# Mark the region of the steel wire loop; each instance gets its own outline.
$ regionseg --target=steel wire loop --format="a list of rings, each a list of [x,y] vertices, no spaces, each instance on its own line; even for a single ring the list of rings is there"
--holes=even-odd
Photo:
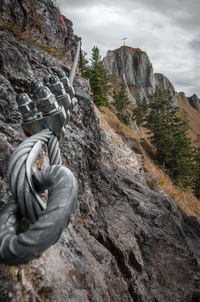
[[[40,82],[35,83],[33,90],[33,95],[38,104],[35,106],[34,101],[25,93],[18,95],[17,100],[19,111],[21,112],[23,119],[22,127],[27,135],[32,135],[18,146],[10,159],[8,167],[8,178],[11,190],[14,200],[10,202],[1,216],[0,233],[0,261],[10,265],[22,264],[28,262],[34,258],[39,257],[44,251],[58,240],[64,228],[68,225],[71,215],[75,209],[77,197],[77,182],[71,171],[65,167],[61,166],[61,159],[58,138],[61,139],[63,128],[69,120],[71,112],[77,103],[74,90],[72,86],[74,79],[79,57],[81,44],[79,37],[71,45],[77,44],[77,48],[72,68],[68,79],[63,72],[57,73],[59,77],[53,76],[44,79],[45,86]],[[44,143],[48,144],[48,154],[50,167],[36,173],[32,174],[32,168],[39,154]],[[30,221],[31,225],[25,232],[17,233],[17,226],[18,218],[24,217]],[[48,188],[48,201],[47,203],[38,195],[46,190]]]
[[[2,217],[2,223],[0,226],[0,261],[10,265],[14,265],[28,262],[34,258],[39,257],[44,251],[58,240],[64,228],[68,225],[71,215],[75,209],[77,197],[77,182],[71,171],[68,168],[61,166],[61,157],[57,138],[48,128],[39,133],[28,138],[17,147],[10,159],[8,169],[8,177],[11,190],[15,200],[10,203],[6,209]],[[48,143],[48,151],[50,167],[32,175],[32,167],[39,154],[44,143]],[[16,221],[17,213],[21,216],[26,218],[31,222],[31,226],[24,233],[16,234]],[[48,189],[48,200],[47,205],[38,194]]]

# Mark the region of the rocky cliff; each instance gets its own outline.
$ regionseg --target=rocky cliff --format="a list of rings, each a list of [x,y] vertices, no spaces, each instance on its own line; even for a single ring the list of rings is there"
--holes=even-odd
[[[179,211],[174,201],[160,190],[156,192],[151,190],[144,178],[141,154],[134,151],[134,139],[124,142],[107,128],[96,115],[93,102],[89,94],[89,86],[86,80],[77,76],[74,83],[79,105],[73,111],[71,122],[66,126],[61,148],[64,164],[72,170],[79,182],[79,198],[75,215],[68,229],[64,231],[58,243],[50,248],[43,256],[27,265],[12,267],[0,264],[0,301],[11,301],[92,302],[122,302],[163,302],[174,301],[196,302],[200,300],[200,274],[199,270],[200,260],[200,226],[196,218],[186,216]],[[0,36],[0,148],[0,206],[1,212],[12,197],[7,182],[6,174],[9,156],[24,137],[20,124],[20,116],[17,110],[15,100],[16,94],[20,92],[31,92],[33,82],[40,80],[46,75],[55,74],[61,69],[68,74],[69,67],[36,44],[24,41],[15,36],[13,28],[1,27]],[[70,40],[67,29],[63,30],[59,23],[51,21],[53,17],[57,18],[57,10],[49,0],[38,1],[0,1],[4,18],[11,18],[11,24],[17,23],[18,15],[13,13],[16,9],[25,15],[21,6],[25,7],[31,3],[39,16],[46,10],[49,16],[41,20],[43,25],[38,38],[42,43],[64,48],[64,37]],[[130,82],[139,84],[146,83],[152,90],[154,84],[151,68],[147,59],[145,68],[149,70],[149,76],[140,82],[138,76],[143,74],[143,70],[138,70]],[[53,41],[48,39],[49,30],[62,36],[60,43],[52,33]],[[120,148],[121,159],[115,151]],[[9,9],[5,11],[5,5],[9,5]],[[30,20],[29,13],[26,20]],[[33,32],[35,38],[35,28]]]
[[[123,77],[126,81],[130,91],[135,97],[139,96],[142,100],[144,96],[148,101],[148,96],[154,93],[156,85],[162,89],[170,89],[175,104],[177,104],[177,98],[176,100],[175,90],[173,86],[166,76],[158,73],[154,74],[153,67],[151,63],[147,54],[139,49],[126,46],[123,46],[113,51],[108,51],[106,56],[103,61],[103,63],[109,74],[116,80],[118,77],[118,83]]]
[[[200,112],[200,100],[196,94],[194,94],[190,97],[188,97],[189,104],[199,112]]]
[[[105,67],[111,75],[117,75],[121,79],[124,77],[130,90],[135,97],[138,94],[141,98],[146,97],[150,94],[152,94],[155,88],[155,82],[153,68],[151,63],[146,53],[137,48],[133,48],[125,46],[120,47],[120,48],[113,51],[108,51],[106,56],[103,61]]]
[[[170,90],[170,91],[175,103],[176,106],[177,104],[177,100],[176,93],[174,87],[167,77],[162,74],[158,73],[156,73],[154,74],[155,80],[155,84],[160,88],[163,90]]]

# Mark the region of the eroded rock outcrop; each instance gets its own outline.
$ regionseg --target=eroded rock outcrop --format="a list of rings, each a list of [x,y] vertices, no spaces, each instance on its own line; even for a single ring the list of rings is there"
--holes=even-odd
[[[190,97],[188,97],[189,104],[199,112],[200,112],[200,100],[196,94],[194,94]]]
[[[126,46],[122,46],[122,47],[113,51],[108,51],[106,56],[103,61],[104,66],[107,69],[112,81],[116,82],[120,82],[121,79],[125,79],[130,91],[135,97],[139,96],[142,100],[144,97],[148,100],[149,95],[153,94],[155,91],[156,85],[163,90],[168,88],[171,92],[171,94],[175,105],[177,105],[177,100],[175,91],[174,87],[167,77],[162,74],[156,73],[154,75],[153,67],[151,63],[147,54],[143,51],[137,48],[133,48]]]
[[[146,97],[150,94],[152,94],[155,88],[155,84],[153,68],[151,63],[146,53],[137,48],[133,48],[125,46],[120,47],[120,48],[113,51],[108,51],[106,56],[103,61],[105,67],[110,75],[117,75],[121,79],[124,77],[130,90],[134,96],[139,95],[141,98]]]
[[[138,158],[130,141],[128,147],[129,161],[132,152],[135,164],[134,169],[129,169],[116,161],[115,150],[111,143],[106,130],[101,124],[94,110],[94,105],[89,93],[89,85],[87,80],[77,77],[75,81],[75,89],[78,100],[78,105],[73,112],[71,122],[66,126],[64,139],[61,146],[63,161],[75,174],[79,183],[79,198],[75,216],[68,229],[64,231],[61,238],[57,244],[49,249],[41,258],[34,260],[29,264],[15,267],[0,266],[0,301],[29,302],[27,301],[58,302],[129,302],[133,301],[148,302],[163,302],[174,301],[194,302],[200,300],[200,275],[199,271],[200,259],[200,226],[196,218],[187,217],[179,212],[173,200],[164,194],[152,191],[148,186],[140,172],[141,164],[141,153]],[[1,166],[0,175],[0,210],[2,211],[12,197],[7,184],[6,174],[9,155],[13,150],[24,138],[20,125],[20,116],[16,109],[15,98],[16,93],[25,91],[30,93],[33,82],[47,75],[53,74],[62,69],[68,74],[69,70],[64,64],[34,45],[23,44],[18,41],[9,33],[1,31],[0,53],[4,56],[4,63],[0,79],[1,88],[0,93],[0,140],[1,144],[0,151]],[[41,1],[49,5],[50,1]],[[6,55],[5,48],[9,49]],[[15,59],[20,60],[20,65]]]
[[[177,99],[181,101],[179,102],[181,102],[186,105],[189,105],[188,99],[185,94],[184,92],[180,92],[178,93],[177,94]]]
[[[176,93],[174,87],[167,77],[162,74],[158,73],[155,73],[154,75],[155,79],[155,83],[160,89],[165,90],[170,90],[171,94],[172,97],[175,105],[177,105],[177,100]]]

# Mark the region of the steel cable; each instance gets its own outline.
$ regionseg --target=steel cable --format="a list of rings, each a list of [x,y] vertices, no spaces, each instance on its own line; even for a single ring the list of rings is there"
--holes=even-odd
[[[59,238],[64,228],[68,225],[71,215],[75,209],[77,197],[77,182],[71,171],[67,168],[62,166],[55,166],[55,165],[38,172],[33,175],[33,181],[34,185],[38,191],[44,191],[45,189],[49,189],[49,196],[46,210],[42,212],[38,220],[28,228],[27,232],[16,235],[15,224],[15,220],[17,208],[15,204],[11,203],[5,215],[6,217],[4,224],[1,225],[0,230],[0,262],[3,262],[9,265],[14,265],[27,263],[33,259],[40,256],[48,248],[53,244],[55,244]]]
[[[37,134],[32,136],[28,138],[17,147],[15,151],[12,155],[9,162],[8,169],[8,178],[10,185],[11,191],[18,205],[20,212],[23,217],[27,217],[33,224],[37,220],[41,213],[46,207],[45,202],[41,198],[34,188],[31,177],[31,172],[32,166],[38,155],[41,149],[43,143],[48,142],[52,134],[51,130],[46,129]],[[28,196],[30,198],[24,198]]]
[[[69,78],[70,85],[72,85],[75,77],[75,74],[78,63],[79,55],[80,55],[81,41],[78,41],[77,46],[77,48],[73,64],[73,66],[72,66]]]
[[[60,151],[57,138],[48,128],[39,133],[28,138],[18,146],[9,161],[8,174],[11,190],[15,199],[8,206],[1,217],[0,234],[0,261],[10,265],[14,265],[28,262],[34,258],[39,257],[44,251],[58,240],[64,228],[68,225],[70,217],[74,210],[76,205],[77,195],[77,182],[71,171],[65,167],[61,166],[61,160]],[[39,154],[44,143],[48,143],[48,150],[50,167],[44,170],[38,172],[32,175],[32,167]],[[16,218],[17,214],[26,218],[32,223],[27,231],[18,235],[16,233]],[[48,188],[48,200],[47,205],[42,199],[39,194],[45,191]]]
[[[39,256],[48,248],[58,240],[64,228],[68,225],[71,215],[75,209],[77,197],[77,182],[71,171],[62,165],[58,140],[51,130],[46,129],[28,138],[17,147],[10,159],[8,167],[8,178],[14,199],[8,205],[1,216],[0,233],[0,261],[9,265],[14,265],[26,263]],[[32,175],[32,168],[41,150],[44,143],[48,143],[48,151],[50,167]],[[69,80],[70,86],[73,83],[78,62],[81,44],[80,39],[78,39],[77,48],[73,65],[70,73]],[[29,228],[23,233],[17,234],[17,216],[27,218],[31,224]],[[48,201],[47,203],[38,195],[46,190],[48,188]]]

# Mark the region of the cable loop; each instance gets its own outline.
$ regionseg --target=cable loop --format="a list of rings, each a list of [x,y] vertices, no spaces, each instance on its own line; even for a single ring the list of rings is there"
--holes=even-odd
[[[59,239],[64,228],[68,225],[71,215],[75,209],[77,197],[77,182],[71,171],[68,168],[61,166],[61,159],[59,146],[57,137],[48,129],[46,129],[28,138],[17,147],[10,159],[8,169],[8,177],[11,189],[14,199],[8,206],[1,217],[3,222],[0,226],[0,261],[10,265],[26,263],[35,258],[40,256],[44,251]],[[32,168],[41,150],[44,143],[48,143],[48,151],[50,167],[33,174],[32,173]],[[28,230],[17,235],[16,230],[16,214],[29,220],[31,224]],[[38,195],[46,190],[48,188],[48,201],[47,203]]]

